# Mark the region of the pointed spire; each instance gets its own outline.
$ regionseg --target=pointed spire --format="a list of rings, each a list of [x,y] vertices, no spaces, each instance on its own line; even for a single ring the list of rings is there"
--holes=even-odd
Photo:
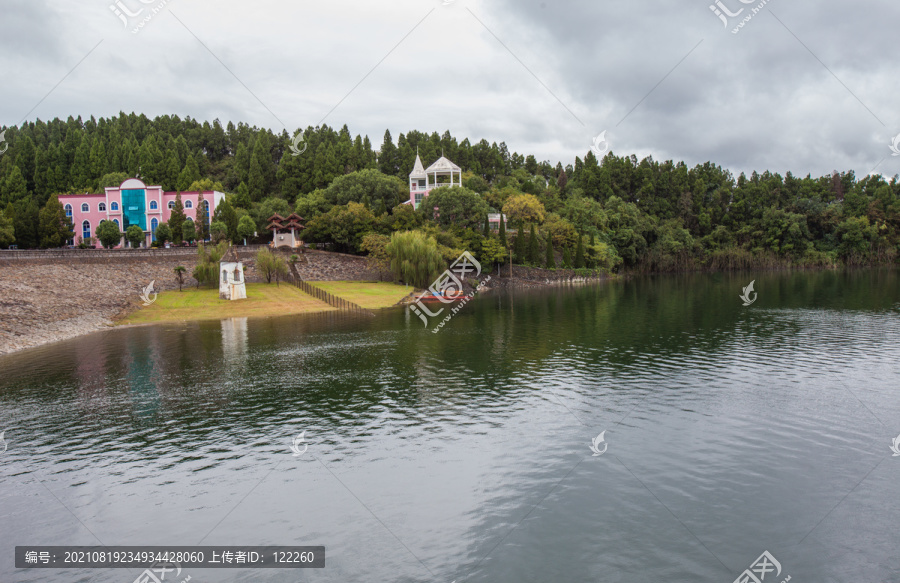
[[[410,174],[410,178],[426,178],[426,173],[417,150],[416,158],[413,170]]]

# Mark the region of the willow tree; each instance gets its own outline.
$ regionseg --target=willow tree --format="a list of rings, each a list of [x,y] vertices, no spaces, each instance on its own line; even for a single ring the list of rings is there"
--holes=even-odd
[[[435,239],[419,231],[394,232],[385,250],[390,258],[391,268],[397,279],[419,288],[424,288],[431,284],[445,268],[445,262],[439,250]]]

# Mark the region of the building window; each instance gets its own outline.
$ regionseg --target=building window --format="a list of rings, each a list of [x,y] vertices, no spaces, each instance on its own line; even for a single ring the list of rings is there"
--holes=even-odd
[[[89,220],[85,220],[82,224],[82,241],[85,242],[91,237],[91,228]]]
[[[204,200],[203,203],[203,207],[202,211],[204,214],[207,223],[209,222],[210,214],[210,208],[209,201]]]
[[[119,227],[120,229],[120,224],[118,219],[113,219],[113,221],[118,229]]]
[[[117,202],[116,203],[115,201],[110,203],[110,210],[113,211],[117,211],[119,210],[119,206]]]
[[[191,200],[187,200],[186,202],[185,200],[184,207],[186,209],[191,209],[193,208],[193,204]]]
[[[422,201],[424,196],[422,193],[418,193],[416,194],[415,195],[415,205],[418,206]]]
[[[167,205],[170,210],[174,209],[175,205],[175,201],[169,201]]]
[[[100,202],[98,205],[98,211],[103,212],[104,212],[108,209],[106,209],[106,205],[104,202]]]
[[[159,224],[158,219],[154,218],[151,221],[152,241],[156,241],[156,237],[155,233]]]
[[[85,213],[89,212],[89,204],[87,203],[83,203],[81,206],[81,212]]]
[[[66,204],[65,207],[65,211],[66,217],[72,218],[73,214],[73,210],[71,204]]]
[[[157,210],[158,206],[157,201],[150,201],[150,210]]]

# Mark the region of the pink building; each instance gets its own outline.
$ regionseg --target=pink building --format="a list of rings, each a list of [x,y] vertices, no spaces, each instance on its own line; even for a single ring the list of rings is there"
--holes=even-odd
[[[163,192],[161,186],[147,186],[139,179],[128,179],[118,187],[107,187],[104,193],[60,195],[59,199],[74,225],[75,239],[69,244],[95,236],[97,226],[104,220],[110,220],[117,224],[122,233],[131,225],[139,225],[145,233],[145,246],[149,246],[155,239],[155,232],[159,224],[169,221],[178,192]],[[204,198],[202,211],[210,222],[216,208],[224,198],[224,194],[217,191],[202,192]],[[192,220],[196,219],[198,210],[199,192],[181,192],[181,198],[185,215]]]
[[[412,204],[416,209],[423,199],[429,195],[432,189],[444,186],[461,186],[461,168],[443,156],[426,169],[424,167],[417,153],[413,171],[409,174],[410,186],[410,201],[403,204]],[[449,179],[449,181],[439,180],[440,178]],[[454,183],[454,173],[457,177]]]

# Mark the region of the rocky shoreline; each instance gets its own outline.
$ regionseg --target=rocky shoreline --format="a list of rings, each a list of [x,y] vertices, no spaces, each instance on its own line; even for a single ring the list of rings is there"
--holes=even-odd
[[[140,293],[150,282],[154,282],[154,291],[176,290],[178,286],[173,270],[178,265],[186,267],[185,288],[197,283],[190,275],[196,264],[196,254],[165,256],[140,256],[136,255],[114,258],[80,256],[73,258],[50,257],[45,259],[0,259],[0,355],[59,341],[66,340],[109,327],[129,313],[141,307]],[[320,251],[309,251],[296,266],[301,277],[308,280],[372,280],[378,277],[370,271],[365,258]],[[248,281],[261,281],[253,266],[252,253],[241,253]]]

